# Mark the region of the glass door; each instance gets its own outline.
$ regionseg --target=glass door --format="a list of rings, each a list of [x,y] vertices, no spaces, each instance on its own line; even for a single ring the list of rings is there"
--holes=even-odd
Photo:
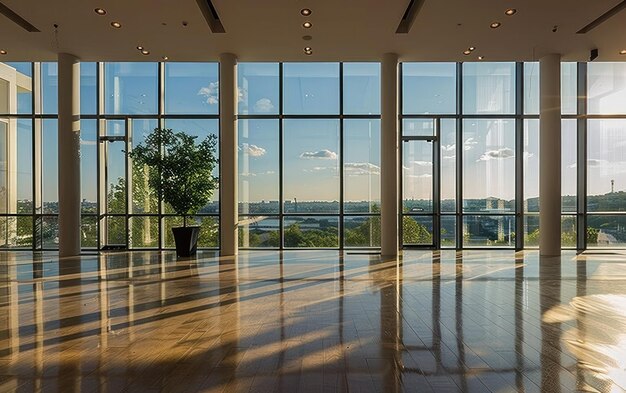
[[[438,174],[436,162],[436,138],[432,136],[403,137],[402,150],[402,198],[401,203],[402,213],[402,222],[401,229],[402,243],[405,248],[410,247],[439,248],[438,230],[439,224],[439,199],[437,191],[437,182]]]

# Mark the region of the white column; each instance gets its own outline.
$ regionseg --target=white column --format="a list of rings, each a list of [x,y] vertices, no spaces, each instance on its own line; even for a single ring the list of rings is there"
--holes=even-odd
[[[540,58],[540,193],[540,256],[559,256],[561,252],[561,104],[560,71],[561,67],[559,54],[550,54]]]
[[[220,193],[220,254],[226,256],[233,256],[238,254],[238,210],[237,177],[238,173],[237,164],[238,154],[236,108],[237,102],[237,88],[236,55],[228,53],[220,54],[220,86],[219,90],[220,114]]]
[[[59,206],[59,256],[74,256],[80,254],[81,220],[80,214],[81,208],[80,163],[80,65],[78,59],[72,55],[63,53],[58,55],[58,184]]]
[[[381,250],[382,256],[394,257],[398,255],[399,245],[399,233],[398,229],[399,219],[398,202],[399,198],[398,165],[398,55],[391,53],[383,54],[381,69],[381,170]]]

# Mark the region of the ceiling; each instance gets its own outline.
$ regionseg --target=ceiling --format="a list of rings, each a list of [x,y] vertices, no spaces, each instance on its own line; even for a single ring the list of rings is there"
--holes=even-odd
[[[402,61],[477,61],[479,54],[487,61],[524,61],[535,60],[548,53],[562,53],[564,60],[588,61],[590,49],[599,48],[598,61],[622,61],[626,59],[619,51],[626,48],[626,9],[587,34],[575,33],[623,0],[426,0],[408,35],[394,33],[410,0],[212,0],[227,33],[217,35],[211,32],[195,0],[0,0],[4,4],[41,30],[37,33],[29,33],[0,14],[0,49],[8,51],[6,55],[0,55],[0,61],[38,61],[55,60],[58,52],[72,53],[85,61],[159,61],[165,55],[172,61],[215,61],[223,51],[236,54],[240,61],[351,61],[378,60],[386,52],[396,52]],[[150,50],[150,55],[144,56],[135,48],[139,44]],[[312,15],[307,18],[300,15],[300,8],[312,9]],[[462,52],[471,45],[478,48],[466,57]],[[518,9],[514,16],[506,16],[503,12],[508,8]],[[98,7],[106,9],[107,15],[99,16],[93,11]],[[306,19],[313,23],[312,29],[303,29],[302,24]],[[307,46],[313,49],[313,56],[306,56],[302,49]],[[495,30],[488,25],[496,20],[503,25]],[[115,29],[109,24],[118,20],[123,28]],[[311,41],[302,40],[304,35],[313,36]]]

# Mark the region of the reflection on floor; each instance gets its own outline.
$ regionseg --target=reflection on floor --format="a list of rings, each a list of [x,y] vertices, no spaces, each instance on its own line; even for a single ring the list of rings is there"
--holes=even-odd
[[[0,391],[112,391],[309,392],[335,391],[366,392],[434,391],[521,392],[623,391],[626,387],[626,260],[622,254],[574,255],[540,261],[536,252],[480,251],[406,252],[402,260],[381,261],[379,256],[341,254],[329,251],[254,252],[243,253],[236,260],[203,253],[194,259],[177,261],[171,252],[119,253],[60,260],[53,254],[0,253]]]

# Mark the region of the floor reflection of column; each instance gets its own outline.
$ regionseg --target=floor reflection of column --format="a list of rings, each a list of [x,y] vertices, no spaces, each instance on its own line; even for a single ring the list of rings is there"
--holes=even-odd
[[[43,277],[43,266],[41,253],[34,253],[33,258],[33,279],[34,315],[34,322],[36,330],[35,336],[34,355],[34,368],[35,372],[34,385],[34,391],[39,391],[43,388],[44,350],[45,329],[44,327],[43,302],[44,298],[43,283],[41,280]]]
[[[467,374],[465,365],[466,359],[465,352],[463,328],[463,264],[462,253],[456,258],[455,293],[455,307],[456,337],[458,357],[458,361],[457,361],[461,386],[461,390],[464,392],[468,392]]]
[[[135,298],[134,275],[134,269],[133,262],[132,253],[126,253],[127,274],[128,278],[128,299],[127,303],[128,317],[128,325],[129,339],[132,344],[135,340],[135,330],[134,326],[135,318]]]
[[[524,300],[525,296],[524,285],[524,258],[522,253],[516,254],[515,265],[515,308],[514,312],[515,322],[515,349],[516,363],[515,374],[516,386],[518,391],[521,392],[525,391],[524,382],[524,377],[523,372],[525,368],[524,363],[524,322],[523,318],[524,314]]]
[[[81,386],[80,363],[82,353],[76,353],[75,334],[70,334],[76,331],[79,335],[82,330],[82,296],[81,263],[80,257],[71,257],[59,259],[59,272],[58,301],[59,319],[58,342],[59,366],[57,378],[60,392],[79,392]]]
[[[98,256],[99,264],[99,300],[100,326],[98,355],[99,359],[99,365],[98,369],[101,391],[108,391],[108,377],[105,369],[106,359],[106,355],[108,351],[108,336],[111,329],[109,298],[108,289],[108,273],[107,258],[106,254],[101,254]]]
[[[432,267],[432,285],[431,308],[432,310],[431,319],[433,334],[433,338],[432,342],[433,346],[433,352],[436,362],[436,374],[443,372],[442,365],[441,334],[441,263],[440,258],[433,258]]]
[[[577,261],[576,296],[579,297],[583,297],[587,295],[587,262],[585,257],[580,257]],[[576,319],[578,335],[581,342],[587,342],[586,333],[587,333],[586,324],[586,314],[576,307]],[[587,387],[585,379],[585,371],[580,359],[578,359],[576,366],[576,383],[577,389],[581,390],[581,391]]]
[[[401,361],[401,354],[399,353],[400,343],[399,344],[400,336],[399,325],[401,322],[399,308],[399,293],[398,270],[399,266],[398,261],[392,266],[393,261],[383,262],[383,266],[393,270],[396,275],[395,278],[387,273],[385,268],[375,276],[379,276],[378,284],[380,287],[380,315],[381,357],[386,363],[383,370],[379,370],[382,374],[382,391],[392,393],[399,392],[402,386],[401,375],[399,368]]]
[[[561,367],[559,362],[560,356],[561,323],[548,321],[545,321],[543,317],[547,311],[560,304],[561,284],[561,261],[560,257],[540,257],[540,270],[539,285],[541,332],[541,340],[542,340],[540,357],[541,373],[541,389],[542,393],[561,392],[560,375]]]
[[[17,288],[16,266],[15,268],[16,257],[14,253],[1,253],[0,258],[0,324],[0,358],[8,360],[12,360],[17,356],[19,348],[19,335],[18,308],[19,302]],[[5,391],[15,391],[20,383],[18,378],[4,377],[0,383],[0,390]],[[3,374],[8,373],[8,369],[11,363],[0,363],[0,369],[3,370]]]

